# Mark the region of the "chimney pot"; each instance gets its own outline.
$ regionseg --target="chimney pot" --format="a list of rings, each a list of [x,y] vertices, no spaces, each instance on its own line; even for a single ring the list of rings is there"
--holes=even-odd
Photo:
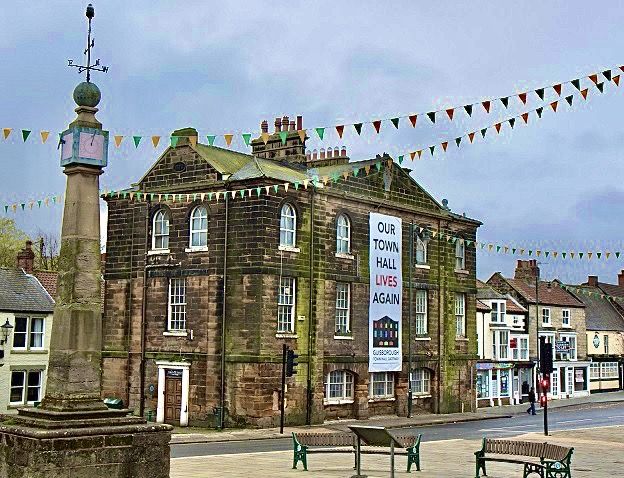
[[[295,121],[293,120],[294,121],[290,121],[290,126],[289,130],[291,131],[295,131]]]
[[[346,146],[342,146],[341,152],[341,156],[344,157],[348,156],[347,155],[347,151]]]
[[[618,286],[623,287],[624,287],[624,268],[618,275]]]
[[[300,115],[299,114],[296,118],[296,126],[297,130],[301,130],[302,128],[302,116]]]
[[[264,133],[268,133],[268,122],[267,120],[263,120],[261,124],[261,132]]]
[[[320,154],[319,158],[321,159],[325,159],[325,150],[324,148],[320,148]]]
[[[333,156],[336,158],[340,157],[340,149],[337,147],[335,147],[333,152]]]
[[[589,286],[596,287],[598,286],[598,276],[593,275],[589,275],[588,278],[587,282]]]
[[[28,240],[25,244],[25,248],[18,252],[17,257],[17,267],[24,270],[27,274],[32,274],[34,269],[34,261],[35,255],[32,249],[32,241]]]
[[[282,123],[280,118],[276,118],[275,121],[275,132],[277,133],[281,131],[281,125]]]
[[[311,153],[308,149],[308,151],[306,151],[306,160],[309,161],[311,160]]]
[[[312,153],[312,158],[313,160],[317,160],[318,156],[318,153],[316,149],[314,149]]]
[[[285,115],[284,115],[282,119],[282,130],[284,131],[288,131],[289,123],[289,117]]]

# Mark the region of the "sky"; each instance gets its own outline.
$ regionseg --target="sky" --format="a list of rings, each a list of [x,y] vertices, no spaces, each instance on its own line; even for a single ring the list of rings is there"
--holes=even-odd
[[[150,146],[150,135],[168,136],[174,129],[190,126],[198,128],[200,135],[258,131],[261,120],[301,114],[306,128],[374,120],[452,107],[519,93],[581,77],[590,91],[585,103],[568,83],[563,96],[576,93],[572,108],[562,101],[556,114],[547,109],[539,122],[533,114],[528,125],[505,126],[498,136],[493,129],[470,145],[466,142],[433,160],[405,161],[416,181],[438,200],[447,199],[452,210],[482,220],[478,240],[519,248],[564,251],[624,251],[621,220],[624,215],[623,161],[624,139],[624,88],[607,83],[601,96],[585,76],[624,64],[624,9],[619,2],[555,1],[500,2],[326,1],[255,2],[257,1],[94,1],[94,56],[110,67],[109,73],[92,75],[103,94],[97,117],[111,133],[127,136],[120,148],[110,147],[109,164],[101,178],[101,189],[119,189],[137,181],[164,150],[165,137],[157,150]],[[81,78],[66,60],[81,61],[86,41],[85,1],[4,1],[0,14],[0,128],[14,128],[9,140],[0,140],[0,205],[31,200],[64,192],[64,181],[54,136],[75,118],[71,93]],[[404,119],[398,131],[385,122],[379,135],[366,125],[360,137],[348,127],[342,140],[328,128],[325,141],[308,140],[309,149],[345,145],[352,160],[367,159],[386,152],[394,157],[453,138],[540,106],[539,97],[530,93],[527,106],[512,98],[508,111],[497,101],[489,115],[478,107],[471,118],[457,110],[453,123],[439,116],[435,126],[422,116],[414,129]],[[624,253],[619,260],[565,260],[540,257],[542,276],[577,284],[591,274],[612,283],[624,265]],[[61,206],[8,213],[26,233],[60,232]],[[478,278],[487,279],[495,270],[512,276],[517,256],[494,252],[478,251]],[[40,129],[54,132],[46,144],[37,141]],[[26,144],[21,141],[21,128],[34,131]],[[231,147],[247,152],[240,135]],[[136,149],[131,135],[146,136]],[[549,88],[546,101],[557,99]]]

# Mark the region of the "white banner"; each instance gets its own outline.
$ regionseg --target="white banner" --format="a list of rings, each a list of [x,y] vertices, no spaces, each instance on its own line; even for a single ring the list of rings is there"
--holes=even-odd
[[[370,291],[369,306],[369,372],[402,371],[401,329],[402,317],[402,243],[401,218],[370,212],[369,221],[370,236],[369,250]]]

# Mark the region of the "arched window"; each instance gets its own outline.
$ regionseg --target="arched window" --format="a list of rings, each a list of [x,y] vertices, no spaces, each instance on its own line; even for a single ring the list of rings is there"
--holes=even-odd
[[[416,243],[416,264],[422,265],[426,264],[427,260],[427,247],[426,242],[422,240],[421,236],[417,236]]]
[[[294,208],[291,204],[285,203],[282,207],[280,221],[280,246],[289,246],[294,247],[296,242],[296,212]]]
[[[208,216],[206,207],[201,205],[194,208],[191,213],[190,220],[190,248],[207,247],[208,222]]]
[[[339,403],[345,401],[353,401],[354,397],[354,375],[350,372],[346,370],[337,370],[326,374],[325,395],[326,402],[331,403]]]
[[[351,227],[349,219],[346,215],[342,214],[337,217],[337,226],[336,239],[337,243],[336,248],[337,253],[341,253],[346,254],[350,253],[351,248],[350,245]]]
[[[169,248],[169,213],[165,210],[161,209],[154,215],[153,222],[152,249],[159,250],[165,250]]]
[[[430,395],[430,389],[431,373],[429,369],[425,368],[416,368],[412,370],[410,375],[411,381],[411,386],[413,395]]]
[[[465,270],[465,245],[463,239],[457,239],[456,244],[455,256],[456,260],[455,269],[458,270]]]

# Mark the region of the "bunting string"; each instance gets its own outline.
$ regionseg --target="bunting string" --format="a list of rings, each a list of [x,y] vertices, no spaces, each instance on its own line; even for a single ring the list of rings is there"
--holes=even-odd
[[[382,126],[387,125],[398,131],[401,124],[409,120],[408,125],[415,129],[420,117],[435,125],[441,118],[453,122],[459,112],[471,117],[476,109],[483,110],[486,114],[490,114],[494,106],[500,103],[506,110],[513,101],[519,101],[519,104],[526,105],[530,96],[534,95],[544,103],[546,92],[552,90],[557,96],[557,104],[563,97],[567,101],[572,95],[564,95],[564,88],[574,87],[572,91],[578,91],[585,97],[589,88],[582,88],[581,80],[588,81],[602,92],[605,81],[619,86],[624,68],[624,64],[591,74],[506,96],[490,98],[472,103],[435,110],[351,123],[346,123],[329,126],[321,126],[297,130],[300,137],[305,138],[308,133],[322,141],[327,137],[326,132],[334,130],[341,140],[345,132],[352,128],[355,135],[360,137],[365,128],[377,134],[381,132]],[[164,143],[163,138],[168,139],[170,145],[174,147],[178,144],[180,138],[188,138],[191,143],[195,143],[198,137],[162,134],[158,135],[139,135],[135,133],[125,134],[115,132],[111,134],[115,147],[120,148],[124,142],[131,142],[135,149],[142,144],[150,144],[155,148]],[[232,130],[219,134],[210,133],[203,136],[211,146],[223,145],[229,149],[232,145],[249,147],[253,133],[240,130]],[[51,134],[50,130],[41,130],[38,135],[32,135],[33,130],[4,127],[1,132],[4,143],[18,135],[23,143],[35,141],[34,137],[43,143],[47,143]],[[259,136],[266,143],[270,137],[270,133],[264,133]],[[280,137],[285,143],[288,132],[280,132]]]

